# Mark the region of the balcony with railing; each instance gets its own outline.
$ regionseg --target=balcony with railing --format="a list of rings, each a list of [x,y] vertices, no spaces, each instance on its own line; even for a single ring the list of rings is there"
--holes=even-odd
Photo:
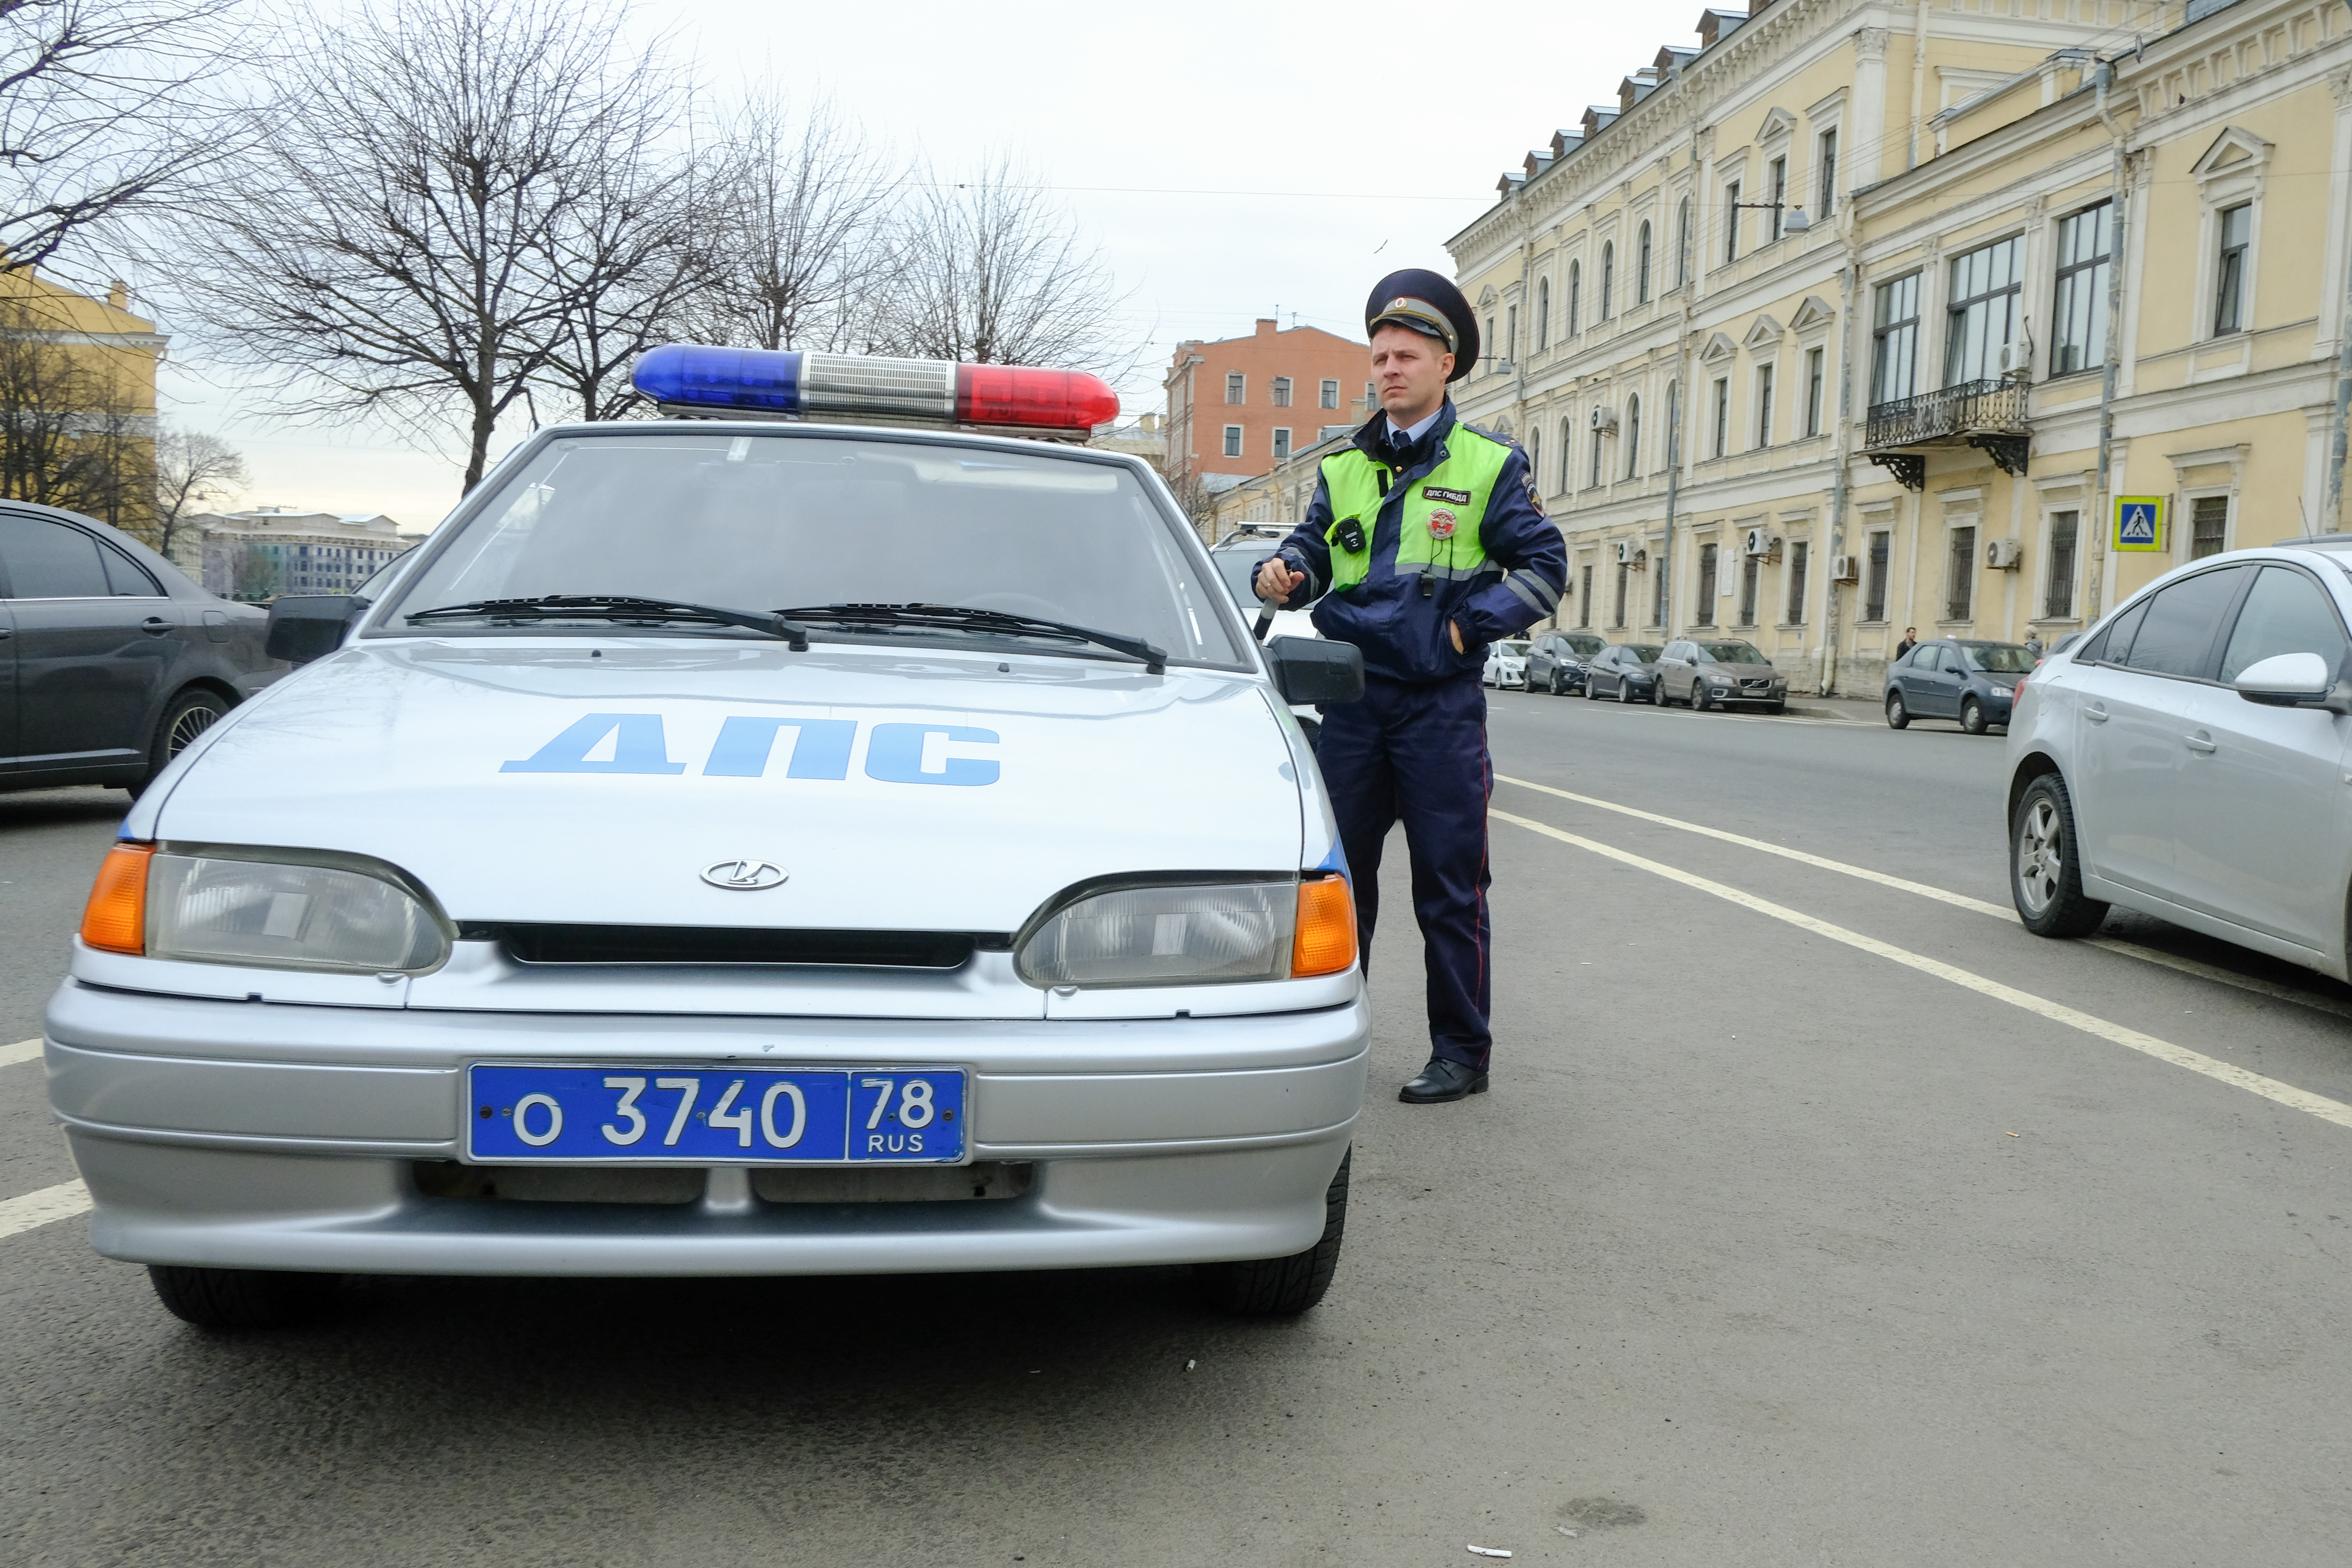
[[[2002,471],[2017,476],[2025,474],[2029,452],[2026,384],[2022,377],[2005,377],[1968,382],[1868,408],[1864,451],[1871,461],[1889,470],[1904,486],[1916,491],[1924,489],[1927,451],[1965,445],[1984,450]]]

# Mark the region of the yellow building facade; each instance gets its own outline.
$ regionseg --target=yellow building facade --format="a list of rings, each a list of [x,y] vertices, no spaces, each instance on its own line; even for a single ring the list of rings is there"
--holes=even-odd
[[[154,543],[157,375],[169,341],[153,322],[130,311],[127,287],[118,280],[102,299],[65,287],[27,268],[0,270],[0,495],[80,511]]]
[[[2352,9],[2286,0],[1927,0],[1907,6],[1841,0],[1782,0],[1748,16],[1706,12],[1696,48],[1668,47],[1499,183],[1497,204],[1448,244],[1491,345],[1456,399],[1464,417],[1521,440],[1570,550],[1570,591],[1557,621],[1636,641],[1710,630],[1748,638],[1811,686],[1871,697],[1901,632],[2053,643],[2153,577],[2197,556],[2339,527],[2352,173]]]

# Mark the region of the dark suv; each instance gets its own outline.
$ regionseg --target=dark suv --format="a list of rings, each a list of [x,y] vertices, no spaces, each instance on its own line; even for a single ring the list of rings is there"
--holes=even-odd
[[[264,654],[267,612],[210,595],[156,552],[115,528],[77,514],[23,503],[0,503],[0,790],[96,783],[139,790],[214,720],[288,669]]]
[[[1583,690],[1590,660],[1609,645],[1604,639],[1590,633],[1553,632],[1538,634],[1533,640],[1525,664],[1526,690],[1545,690],[1557,696]]]

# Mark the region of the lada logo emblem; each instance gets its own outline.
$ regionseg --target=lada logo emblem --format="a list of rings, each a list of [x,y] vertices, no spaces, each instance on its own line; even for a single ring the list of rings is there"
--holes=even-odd
[[[712,886],[724,889],[748,891],[763,890],[780,885],[787,880],[788,872],[764,860],[721,860],[707,867],[700,873],[701,880]]]

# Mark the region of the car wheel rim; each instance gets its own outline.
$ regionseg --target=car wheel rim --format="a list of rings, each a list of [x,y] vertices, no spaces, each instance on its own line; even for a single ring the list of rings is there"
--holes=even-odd
[[[193,706],[175,716],[168,735],[166,744],[167,758],[175,758],[190,744],[215,723],[218,716],[208,707]]]
[[[2064,848],[2061,828],[2053,802],[2045,797],[2034,800],[2026,811],[2017,841],[2017,881],[2021,903],[2030,915],[2040,916],[2049,909],[2057,898],[2063,878]]]

